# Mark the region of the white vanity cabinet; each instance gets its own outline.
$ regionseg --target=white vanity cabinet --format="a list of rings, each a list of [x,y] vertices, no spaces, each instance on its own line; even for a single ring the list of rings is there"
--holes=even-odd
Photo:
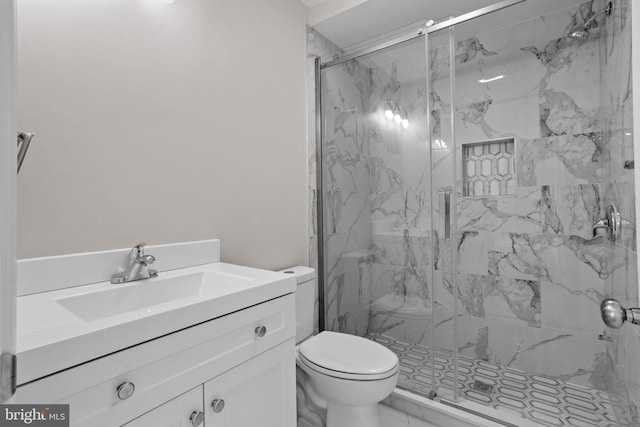
[[[190,426],[221,427],[279,427],[295,425],[295,403],[291,397],[295,392],[295,364],[290,356],[291,348],[289,343],[284,343],[208,381],[203,385],[181,395],[126,424],[122,427],[175,427]]]
[[[70,424],[75,427],[138,427],[189,426],[194,425],[190,419],[193,413],[203,412],[203,425],[210,427],[295,427],[295,301],[292,293],[219,317],[125,349],[21,386],[11,403],[51,403],[70,404]],[[213,399],[224,400],[224,409],[219,402],[215,409],[210,406]]]

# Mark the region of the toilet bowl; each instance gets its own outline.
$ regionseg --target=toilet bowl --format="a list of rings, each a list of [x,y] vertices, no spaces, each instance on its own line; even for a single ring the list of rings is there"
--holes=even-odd
[[[326,427],[381,427],[377,403],[387,397],[397,385],[399,365],[396,355],[384,347],[370,340],[346,334],[324,331],[301,344],[298,348],[297,363],[306,376],[304,386],[314,404],[326,410]]]
[[[326,331],[312,336],[313,328],[312,323],[315,300],[315,278],[314,271],[306,267],[296,267],[282,271],[295,274],[298,280],[298,288],[296,294],[297,346],[298,420],[298,427],[381,427],[377,404],[391,393],[397,384],[399,365],[398,357],[391,351],[379,344],[367,339],[348,334]]]

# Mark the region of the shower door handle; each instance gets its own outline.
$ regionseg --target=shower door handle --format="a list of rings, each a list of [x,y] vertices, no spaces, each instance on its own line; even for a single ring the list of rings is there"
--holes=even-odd
[[[440,229],[442,232],[445,240],[450,239],[451,229],[451,224],[450,220],[451,216],[451,193],[446,191],[439,191],[439,205],[441,209],[441,214]]]
[[[635,308],[625,309],[616,299],[608,298],[601,302],[601,316],[605,324],[610,327],[616,329],[622,327],[625,321],[635,324],[640,324],[640,308]]]

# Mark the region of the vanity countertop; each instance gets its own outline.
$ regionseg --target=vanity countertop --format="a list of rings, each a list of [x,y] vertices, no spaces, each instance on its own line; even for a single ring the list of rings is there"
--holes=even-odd
[[[23,296],[17,298],[17,381],[20,385],[77,365],[176,331],[294,292],[296,288],[295,278],[287,274],[216,262],[197,266],[161,272],[159,277],[115,285],[108,282],[103,282]]]

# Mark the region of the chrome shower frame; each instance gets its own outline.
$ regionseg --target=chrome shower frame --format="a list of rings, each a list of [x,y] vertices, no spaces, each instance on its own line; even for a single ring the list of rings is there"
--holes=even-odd
[[[424,36],[486,15],[509,7],[521,3],[528,1],[526,0],[505,0],[456,17],[450,18],[438,23],[422,27],[409,33],[379,44],[356,51],[319,65],[322,70],[348,61],[363,56]],[[425,19],[424,22],[431,24],[433,21]],[[316,86],[316,95],[318,95],[318,89]]]

